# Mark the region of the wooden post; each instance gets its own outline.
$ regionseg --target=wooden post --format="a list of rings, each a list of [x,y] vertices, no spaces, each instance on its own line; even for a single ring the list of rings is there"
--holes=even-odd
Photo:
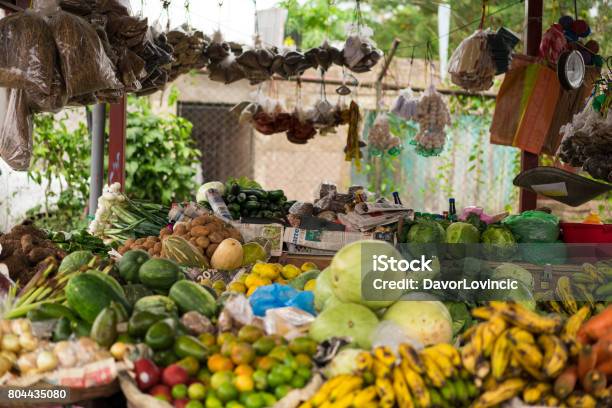
[[[108,181],[109,185],[119,181],[123,192],[125,185],[125,157],[126,135],[127,116],[126,107],[126,97],[124,96],[119,103],[110,105],[110,114],[109,120],[110,124],[109,141],[109,158]]]
[[[541,40],[542,32],[543,0],[527,0],[525,4],[526,28],[526,39],[525,43],[526,49],[526,54],[530,56],[537,56],[539,53],[539,45]],[[537,194],[522,188],[520,191],[520,211],[532,210],[537,207]],[[521,152],[521,171],[537,167],[539,163],[539,156],[525,151]]]

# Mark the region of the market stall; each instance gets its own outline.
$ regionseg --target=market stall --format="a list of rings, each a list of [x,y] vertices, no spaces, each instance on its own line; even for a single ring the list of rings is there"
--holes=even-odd
[[[373,69],[382,56],[361,28],[347,37],[343,50],[326,44],[303,53],[269,48],[257,42],[252,49],[227,42],[218,31],[211,39],[192,29],[156,32],[123,1],[94,2],[66,0],[45,9],[42,1],[33,11],[17,12],[0,21],[1,40],[20,51],[26,43],[42,63],[32,68],[21,53],[0,63],[0,84],[11,87],[8,116],[0,133],[0,153],[14,168],[27,168],[31,152],[31,119],[35,111],[54,111],[68,105],[111,103],[109,181],[97,199],[95,212],[86,232],[43,231],[27,221],[0,236],[0,392],[19,406],[80,403],[114,395],[129,407],[229,408],[392,407],[610,407],[612,399],[612,234],[596,213],[579,223],[567,223],[544,207],[515,214],[487,214],[482,208],[448,200],[448,212],[428,213],[403,205],[398,194],[386,196],[356,184],[345,190],[322,181],[311,200],[295,201],[279,185],[270,190],[247,178],[209,181],[191,193],[193,200],[167,205],[135,199],[123,190],[125,94],[148,95],[183,73],[206,67],[211,79],[228,84],[245,78],[255,85],[273,77],[296,78],[309,68],[325,72],[333,63],[357,74]],[[469,92],[490,89],[496,74],[506,73],[497,101],[492,138],[534,154],[561,149],[561,159],[587,170],[594,178],[610,181],[608,162],[611,89],[608,74],[600,76],[596,49],[578,39],[588,37],[586,27],[564,17],[540,40],[529,18],[528,57],[513,52],[519,38],[505,29],[484,29],[485,1],[479,29],[463,40],[449,61],[451,81]],[[377,109],[365,144],[359,132],[362,111],[348,84],[342,83],[337,93],[352,100],[333,106],[324,98],[315,107],[291,110],[261,93],[231,109],[241,120],[265,135],[277,134],[300,146],[341,126],[348,127],[345,156],[358,167],[369,157],[395,157],[404,147],[389,129],[389,111]],[[411,146],[424,158],[443,151],[450,117],[448,104],[431,82],[420,96],[402,91],[390,111],[418,128]],[[568,202],[585,191],[561,171],[538,172],[515,179],[524,190]],[[582,57],[581,48],[589,49],[591,81],[569,77],[568,60]],[[399,44],[396,40],[375,85],[381,94],[386,70]],[[83,41],[90,65],[81,68],[74,44]],[[527,16],[541,18],[541,2],[529,1]],[[594,198],[606,185],[590,180]],[[533,58],[535,37],[538,52],[555,61]],[[544,104],[541,95],[547,90],[557,96]],[[539,137],[527,137],[528,130],[537,130]],[[594,99],[582,106],[594,87]],[[553,66],[566,75],[557,78]]]

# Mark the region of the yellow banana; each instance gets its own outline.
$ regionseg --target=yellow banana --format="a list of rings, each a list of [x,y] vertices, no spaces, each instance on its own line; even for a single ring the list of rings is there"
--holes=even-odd
[[[503,377],[504,373],[510,362],[512,354],[512,346],[508,336],[508,332],[506,331],[496,339],[491,356],[491,370],[493,377],[499,380]]]
[[[522,398],[525,403],[530,404],[534,404],[540,402],[544,398],[545,394],[551,390],[551,384],[544,382],[539,382],[537,383],[528,385],[523,391]]]
[[[407,384],[402,371],[399,366],[395,366],[393,370],[393,387],[396,399],[398,406],[403,407],[410,408],[415,407]]]
[[[575,298],[572,293],[570,280],[568,276],[563,276],[558,278],[556,287],[555,292],[558,297],[561,301],[566,311],[571,314],[575,314],[578,310],[577,303]]]
[[[359,376],[351,376],[351,377],[333,389],[330,393],[330,400],[335,402],[339,400],[348,394],[355,390],[359,389],[363,383],[363,379]]]
[[[391,366],[383,363],[377,359],[374,359],[372,367],[372,370],[376,378],[380,378],[389,377],[391,373]]]
[[[582,325],[588,318],[590,315],[590,308],[587,306],[583,306],[575,313],[569,317],[564,326],[562,332],[561,337],[563,341],[568,342],[575,340],[579,329]]]
[[[453,365],[457,367],[461,367],[461,356],[458,349],[452,345],[448,343],[439,343],[427,348],[432,349],[450,359]]]
[[[375,384],[376,389],[380,402],[380,407],[392,407],[395,402],[395,396],[392,382],[387,378],[377,378]]]
[[[525,329],[533,333],[543,333],[552,334],[556,332],[561,328],[562,324],[561,316],[557,315],[547,316],[542,316],[532,311],[517,303],[497,301],[492,301],[488,304],[495,309],[509,323]]]
[[[512,378],[514,379],[509,379],[500,384],[495,389],[482,393],[471,406],[473,408],[487,408],[495,406],[516,396],[524,388],[526,383],[525,380],[518,378]]]
[[[344,374],[332,378],[328,381],[323,384],[311,399],[310,402],[315,406],[319,406],[328,400],[330,392],[342,382],[349,379],[352,375]]]
[[[300,408],[311,408],[314,406],[308,401],[302,403],[297,407]]]
[[[491,354],[496,340],[498,338],[505,328],[505,321],[501,320],[504,328],[498,333],[499,328],[493,323],[495,318],[492,320],[485,324],[482,330],[482,351],[484,356],[488,358]]]
[[[422,360],[425,366],[425,374],[433,386],[440,388],[445,385],[445,375],[442,369],[438,365],[434,359],[429,356],[425,354],[421,354]]]
[[[488,361],[477,351],[472,342],[470,342],[461,348],[461,355],[463,367],[471,374],[476,376],[480,378],[487,376],[490,371],[490,365]]]
[[[543,356],[540,350],[536,345],[527,343],[516,343],[513,348],[513,352],[517,357],[519,361],[523,366],[526,364],[537,369],[542,367],[543,360]]]
[[[463,332],[460,336],[461,342],[462,344],[466,344],[471,341],[472,338],[477,329],[478,325],[472,325]]]
[[[431,403],[430,395],[425,383],[422,377],[408,365],[406,361],[402,361],[400,364],[400,367],[403,374],[405,380],[410,390],[412,395],[417,403],[419,407],[429,407]]]
[[[495,337],[500,336],[502,332],[506,330],[507,326],[507,323],[501,315],[495,314],[488,322],[487,324],[489,328],[492,332],[494,336]]]
[[[564,368],[568,359],[568,353],[566,348],[561,339],[553,335],[541,335],[538,339],[538,343],[544,351],[543,371],[549,378],[555,378]]]
[[[400,344],[398,348],[399,353],[401,358],[406,361],[413,370],[420,374],[423,374],[425,369],[424,365],[418,353],[411,345],[407,344]]]
[[[487,323],[481,323],[476,326],[476,329],[470,340],[470,342],[474,347],[478,354],[480,355],[484,354],[484,336],[485,324]]]
[[[486,306],[480,306],[482,307],[477,307],[472,309],[471,312],[472,316],[479,319],[484,320],[488,320],[496,313],[494,309],[490,307]]]
[[[356,390],[347,394],[332,404],[331,408],[347,408],[351,406],[352,405],[356,395],[358,391]]]
[[[494,390],[498,387],[500,383],[492,376],[487,376],[487,377],[483,379],[482,386],[482,388],[486,391]]]
[[[518,327],[513,327],[508,330],[507,335],[513,344],[522,343],[535,344],[535,339],[531,333],[525,330]]]
[[[594,408],[597,406],[597,402],[591,395],[587,394],[580,395],[576,394],[571,394],[566,400],[567,406],[571,408],[575,407],[578,408]]]
[[[368,386],[357,393],[353,401],[353,405],[356,407],[360,407],[372,402],[376,399],[377,395],[377,391],[375,386]]]
[[[374,350],[374,357],[379,361],[391,367],[396,361],[396,357],[390,347],[386,346],[377,346]]]
[[[430,348],[427,348],[421,351],[421,355],[423,359],[427,358],[428,359],[435,362],[442,372],[445,378],[450,378],[457,374],[457,370],[450,358],[445,355],[438,352],[434,349]]]
[[[361,371],[368,371],[372,369],[373,362],[373,358],[370,352],[366,351],[362,351],[364,352],[359,353],[356,360],[357,369]]]
[[[564,313],[564,311],[561,305],[558,301],[554,300],[549,300],[551,301],[546,302],[546,304],[551,311],[560,315]]]

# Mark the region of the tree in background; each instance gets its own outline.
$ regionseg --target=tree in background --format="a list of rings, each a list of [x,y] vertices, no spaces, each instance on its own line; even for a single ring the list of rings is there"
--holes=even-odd
[[[437,20],[438,5],[443,2],[451,6],[451,30],[470,24],[469,26],[452,34],[450,38],[449,50],[455,49],[463,38],[471,34],[477,28],[478,23],[469,24],[478,19],[481,13],[481,2],[472,0],[450,0],[446,2],[423,0],[361,0],[363,21],[374,30],[374,39],[380,48],[386,51],[396,36],[402,41],[402,46],[398,51],[398,56],[409,57],[412,51],[410,45],[415,44],[423,45],[430,42],[437,56],[438,43]],[[288,10],[287,33],[303,49],[319,46],[325,37],[335,41],[342,41],[346,38],[345,24],[353,21],[354,16],[355,0],[281,0],[280,5]],[[593,32],[591,37],[600,43],[602,55],[612,55],[612,39],[606,37],[612,30],[612,12],[610,8],[609,0],[577,0],[579,16],[587,20]],[[489,14],[505,7],[504,10],[487,18],[484,25],[496,28],[503,26],[522,34],[524,26],[524,1],[515,0],[489,1]],[[574,15],[573,1],[545,1],[544,30],[564,14]],[[425,58],[426,46],[415,48],[415,57]],[[590,9],[596,10],[597,17],[590,16]]]

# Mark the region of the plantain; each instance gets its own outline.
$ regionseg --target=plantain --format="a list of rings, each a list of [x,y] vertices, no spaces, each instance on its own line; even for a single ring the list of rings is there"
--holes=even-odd
[[[408,408],[415,407],[407,384],[402,371],[399,366],[395,366],[393,370],[392,379],[393,377],[393,388],[395,396],[398,406]]]
[[[336,387],[344,381],[352,377],[351,375],[343,374],[332,378],[328,381],[323,384],[311,399],[310,401],[313,406],[319,406],[329,399],[330,392]]]
[[[374,358],[384,364],[388,366],[392,366],[395,362],[396,358],[393,352],[390,347],[386,346],[377,346],[374,350]]]
[[[457,348],[448,343],[439,343],[429,347],[428,348],[432,349],[450,359],[453,365],[457,367],[461,367],[461,356]]]
[[[578,299],[585,302],[590,307],[588,308],[594,309],[596,301],[592,293],[592,290],[580,284],[575,284],[577,285],[573,285],[573,292],[575,292]]]
[[[375,384],[376,389],[380,402],[379,407],[392,407],[395,402],[395,396],[392,382],[387,378],[377,378]]]
[[[439,367],[443,374],[445,378],[451,378],[457,374],[457,370],[453,364],[452,360],[445,355],[432,348],[426,348],[420,352],[422,359],[429,359],[434,362]]]
[[[572,293],[570,280],[568,276],[563,276],[558,278],[555,290],[556,295],[558,296],[562,303],[565,309],[569,314],[573,314],[577,312],[578,308],[576,300]]]
[[[535,343],[535,339],[531,333],[525,330],[518,327],[511,327],[507,333],[508,337],[514,344],[519,343],[526,343],[533,344]]]
[[[549,378],[554,378],[560,374],[566,365],[568,360],[568,352],[565,346],[559,337],[552,335],[541,335],[538,339],[538,345],[544,350],[543,371]]]
[[[551,389],[551,384],[544,382],[538,382],[536,383],[527,385],[523,391],[522,396],[523,401],[528,404],[532,405],[537,403],[542,400],[545,396]]]
[[[562,321],[561,317],[557,315],[547,316],[542,316],[532,311],[517,303],[497,301],[492,301],[488,303],[500,313],[503,318],[509,323],[527,330],[533,333],[543,333],[552,334],[557,332],[562,326]]]
[[[377,391],[375,386],[369,386],[357,392],[353,401],[353,405],[356,407],[360,407],[365,405],[365,404],[373,402],[377,397]]]
[[[461,348],[461,355],[463,367],[471,374],[476,376],[480,378],[484,378],[490,371],[490,365],[483,355],[477,351],[472,342],[470,342]]]
[[[391,373],[391,371],[390,366],[385,364],[381,362],[377,359],[374,359],[372,365],[372,373],[373,371],[375,377],[378,378],[382,378],[389,377]]]
[[[492,308],[487,306],[480,306],[482,307],[477,307],[472,309],[471,312],[472,316],[479,319],[484,320],[489,320],[495,313],[495,309]]]
[[[404,359],[400,364],[400,368],[403,375],[406,383],[419,407],[428,407],[431,403],[430,395],[428,390],[426,387],[424,379],[417,372],[413,370]]]
[[[436,360],[425,354],[421,354],[422,360],[425,366],[425,374],[428,379],[432,385],[439,388],[445,386],[445,375],[442,369],[437,364]]]
[[[508,337],[508,331],[506,331],[496,339],[491,357],[491,372],[494,378],[500,380],[503,376],[510,362],[512,354],[512,345]]]
[[[495,406],[516,396],[524,388],[526,383],[525,380],[518,378],[513,378],[507,380],[500,384],[494,390],[486,391],[472,403],[472,408],[487,408]]]
[[[596,283],[603,283],[604,279],[604,278],[603,274],[599,272],[598,268],[593,265],[589,263],[584,263],[582,266],[582,272],[590,277],[593,282]],[[572,280],[574,277],[574,275],[572,275]]]
[[[418,352],[410,345],[406,343],[399,345],[398,350],[401,358],[406,361],[411,368],[419,374],[423,374],[425,369],[424,363],[420,357]]]
[[[363,383],[363,379],[359,376],[351,376],[343,382],[339,384],[330,392],[329,397],[331,401],[338,401],[350,393],[356,390],[360,389]]]
[[[582,284],[589,285],[595,283],[599,277],[596,273],[596,277],[593,276],[588,273],[584,272],[576,272],[571,275],[571,277],[572,283],[577,284]]]
[[[561,336],[562,340],[569,343],[575,340],[579,329],[582,325],[588,318],[590,315],[590,308],[586,306],[583,306],[575,313],[570,316],[564,324]]]
[[[370,352],[366,351],[364,351],[359,353],[356,359],[356,361],[357,369],[361,371],[368,371],[372,369],[373,362],[373,358]]]
[[[513,355],[518,361],[523,369],[529,373],[533,377],[537,380],[543,381],[545,377],[540,370],[543,362],[543,356],[537,346],[527,343],[519,343],[514,345],[513,350]]]

